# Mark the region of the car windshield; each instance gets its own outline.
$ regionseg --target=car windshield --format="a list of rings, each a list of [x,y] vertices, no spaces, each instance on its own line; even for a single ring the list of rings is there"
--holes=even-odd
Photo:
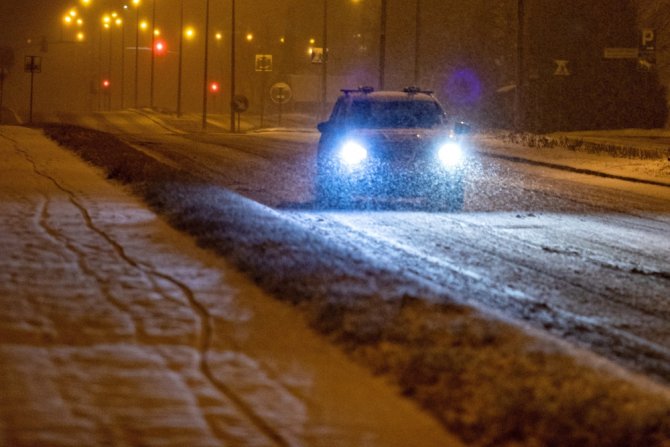
[[[352,126],[366,128],[431,128],[443,124],[443,111],[436,102],[430,101],[401,100],[395,101],[383,101],[359,100],[352,102],[348,121]]]

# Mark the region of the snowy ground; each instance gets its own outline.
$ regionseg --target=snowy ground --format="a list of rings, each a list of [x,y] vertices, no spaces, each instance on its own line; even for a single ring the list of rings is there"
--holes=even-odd
[[[380,379],[375,379],[306,327],[305,322],[293,308],[272,299],[222,259],[196,246],[192,239],[177,232],[123,189],[105,180],[103,174],[44,138],[40,131],[14,127],[0,127],[0,245],[4,248],[0,261],[0,299],[3,312],[0,321],[0,444],[8,446],[167,446],[246,445],[339,446],[394,446],[421,445],[460,445],[432,420]]]
[[[611,364],[542,340],[535,335],[529,338],[504,323],[488,319],[454,304],[473,298],[491,306],[506,304],[521,317],[559,333],[569,328],[577,340],[587,341],[592,334],[612,336],[611,327],[629,334],[645,328],[645,336],[667,345],[665,326],[664,274],[667,270],[663,233],[668,214],[667,189],[657,193],[658,185],[605,178],[586,182],[577,173],[540,166],[531,172],[507,161],[511,149],[532,155],[536,150],[491,143],[479,169],[486,174],[473,182],[464,214],[451,216],[417,212],[333,212],[316,209],[311,201],[310,152],[302,147],[313,143],[316,134],[307,132],[271,132],[225,137],[217,134],[145,135],[124,135],[143,153],[172,168],[182,167],[195,174],[203,185],[159,185],[146,197],[171,217],[172,222],[199,237],[200,242],[232,260],[267,290],[306,309],[313,326],[326,333],[375,370],[396,378],[400,386],[468,440],[468,445],[570,445],[661,445],[667,437],[667,398],[649,401],[644,389],[650,388],[667,397],[665,388],[656,388],[643,378],[633,378]],[[634,227],[652,249],[639,261],[620,249],[616,231],[627,229],[633,239],[625,243],[637,257]],[[97,116],[92,123],[120,133],[128,126],[143,127],[127,115]],[[217,186],[224,186],[267,204],[280,207],[279,213],[225,192]],[[618,356],[621,347],[596,337],[593,346]],[[121,169],[139,180],[152,168],[135,168],[140,159]],[[447,303],[433,308],[414,302],[414,297]],[[647,295],[638,302],[628,303],[625,295],[639,296],[639,288]],[[592,319],[579,314],[590,308],[595,314]],[[655,326],[640,325],[649,316]],[[668,366],[663,353],[660,366]],[[591,289],[604,286],[605,293]],[[588,306],[595,297],[598,305]]]

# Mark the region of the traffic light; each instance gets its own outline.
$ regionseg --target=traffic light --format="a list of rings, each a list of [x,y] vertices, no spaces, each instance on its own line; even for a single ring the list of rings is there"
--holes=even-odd
[[[154,43],[154,55],[157,56],[162,56],[166,54],[167,50],[166,42],[162,39],[156,39]]]
[[[103,79],[101,85],[102,83],[102,87],[104,90],[108,90],[110,87],[111,83],[109,79]]]
[[[219,93],[220,89],[220,85],[218,82],[214,81],[211,81],[209,87],[210,93],[214,94]]]

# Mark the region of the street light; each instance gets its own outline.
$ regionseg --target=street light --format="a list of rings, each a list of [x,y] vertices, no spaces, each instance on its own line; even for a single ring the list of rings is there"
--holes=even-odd
[[[150,108],[153,109],[154,105],[154,72],[155,68],[156,34],[155,20],[156,12],[156,0],[152,0],[152,10],[151,29],[152,37],[151,46],[152,50],[151,55],[150,78]]]
[[[139,32],[140,28],[139,13],[139,9],[141,0],[132,0],[133,5],[135,6],[136,12],[135,40],[135,55],[134,94],[134,107],[138,109],[138,77],[139,55]]]
[[[420,49],[421,27],[421,0],[416,0],[415,21],[415,42],[414,65],[414,85],[419,87],[420,69]]]
[[[386,33],[387,11],[387,0],[381,0],[380,25],[379,62],[379,89],[382,90],[384,89],[385,79],[385,63],[386,41]]]
[[[191,40],[195,37],[195,29],[192,27],[183,28],[183,0],[181,0],[180,27],[178,70],[177,102],[177,116],[180,117],[182,113],[182,104],[181,100],[182,96],[182,82],[183,60],[183,47],[184,39]]]
[[[208,88],[208,67],[209,33],[210,0],[205,0],[205,23],[204,38],[205,42],[204,49],[204,69],[203,92],[202,126],[202,129],[205,130],[207,126],[207,110]]]
[[[183,48],[183,42],[185,35],[185,31],[183,26],[184,22],[184,4],[183,0],[180,0],[180,13],[179,36],[179,48],[178,69],[177,102],[177,117],[181,117],[181,96],[182,74]]]
[[[236,11],[235,0],[231,0],[231,68],[230,91],[230,131],[234,133],[236,131],[235,124],[235,108],[234,101],[236,85],[236,56],[235,52],[236,46],[235,42],[236,28],[236,20],[235,15]]]
[[[121,68],[120,91],[120,109],[124,109],[125,105],[125,21],[120,17],[116,19],[116,24],[121,30]],[[124,10],[128,9],[124,5]]]
[[[328,46],[328,0],[324,0],[323,7],[323,34],[322,38],[323,42],[322,71],[322,81],[321,104],[321,120],[325,119],[327,112],[326,108],[327,102],[327,80]]]

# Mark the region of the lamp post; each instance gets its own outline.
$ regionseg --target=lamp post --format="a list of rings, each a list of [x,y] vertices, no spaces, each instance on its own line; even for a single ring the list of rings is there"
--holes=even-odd
[[[382,90],[384,89],[385,77],[385,62],[386,40],[386,33],[387,11],[387,0],[381,0],[380,25],[379,60],[379,89]]]
[[[107,79],[110,86],[113,86],[112,63],[112,35],[111,18],[108,14],[103,17],[103,27],[107,30],[108,34],[108,58]],[[107,110],[111,112],[111,90],[108,90],[106,99],[107,103]]]
[[[421,0],[416,0],[415,23],[415,42],[414,65],[414,85],[419,87],[420,71],[420,49],[421,27]]]
[[[518,0],[517,7],[517,47],[516,70],[515,111],[515,128],[517,131],[522,130],[524,123],[523,111],[524,93],[524,35],[525,15],[524,0]]]
[[[182,0],[180,2],[180,14],[179,37],[179,48],[178,69],[177,102],[177,116],[180,117],[181,115],[181,96],[182,74],[183,45],[184,33],[185,32],[183,27],[184,23],[184,1]]]
[[[139,8],[141,0],[132,0],[136,10],[135,36],[135,62],[134,85],[134,107],[138,109],[138,83],[139,77],[138,78],[139,55],[139,29],[140,25],[139,20]]]
[[[205,130],[207,126],[207,111],[208,89],[208,67],[209,33],[209,24],[210,0],[205,0],[205,7],[206,8],[205,15],[204,44],[204,69],[203,92],[202,129]]]
[[[151,31],[152,35],[151,42],[151,56],[150,79],[150,106],[153,110],[154,104],[154,81],[155,59],[155,44],[156,30],[155,26],[156,4],[156,0],[152,0],[152,14]]]
[[[236,76],[236,58],[235,49],[236,45],[235,41],[236,29],[236,20],[235,15],[236,9],[235,4],[235,0],[231,0],[231,63],[230,96],[230,131],[234,133],[236,131],[235,124],[235,111],[234,100],[236,84],[235,80]]]
[[[120,81],[120,109],[124,109],[125,105],[125,23],[122,18],[118,18],[116,22],[121,29],[121,58]],[[124,5],[124,9],[126,8]]]
[[[328,58],[328,0],[324,0],[323,7],[323,37],[322,35],[323,44],[322,77],[321,107],[321,120],[325,119],[327,112],[326,108],[327,106],[327,78],[328,72],[327,68]]]

